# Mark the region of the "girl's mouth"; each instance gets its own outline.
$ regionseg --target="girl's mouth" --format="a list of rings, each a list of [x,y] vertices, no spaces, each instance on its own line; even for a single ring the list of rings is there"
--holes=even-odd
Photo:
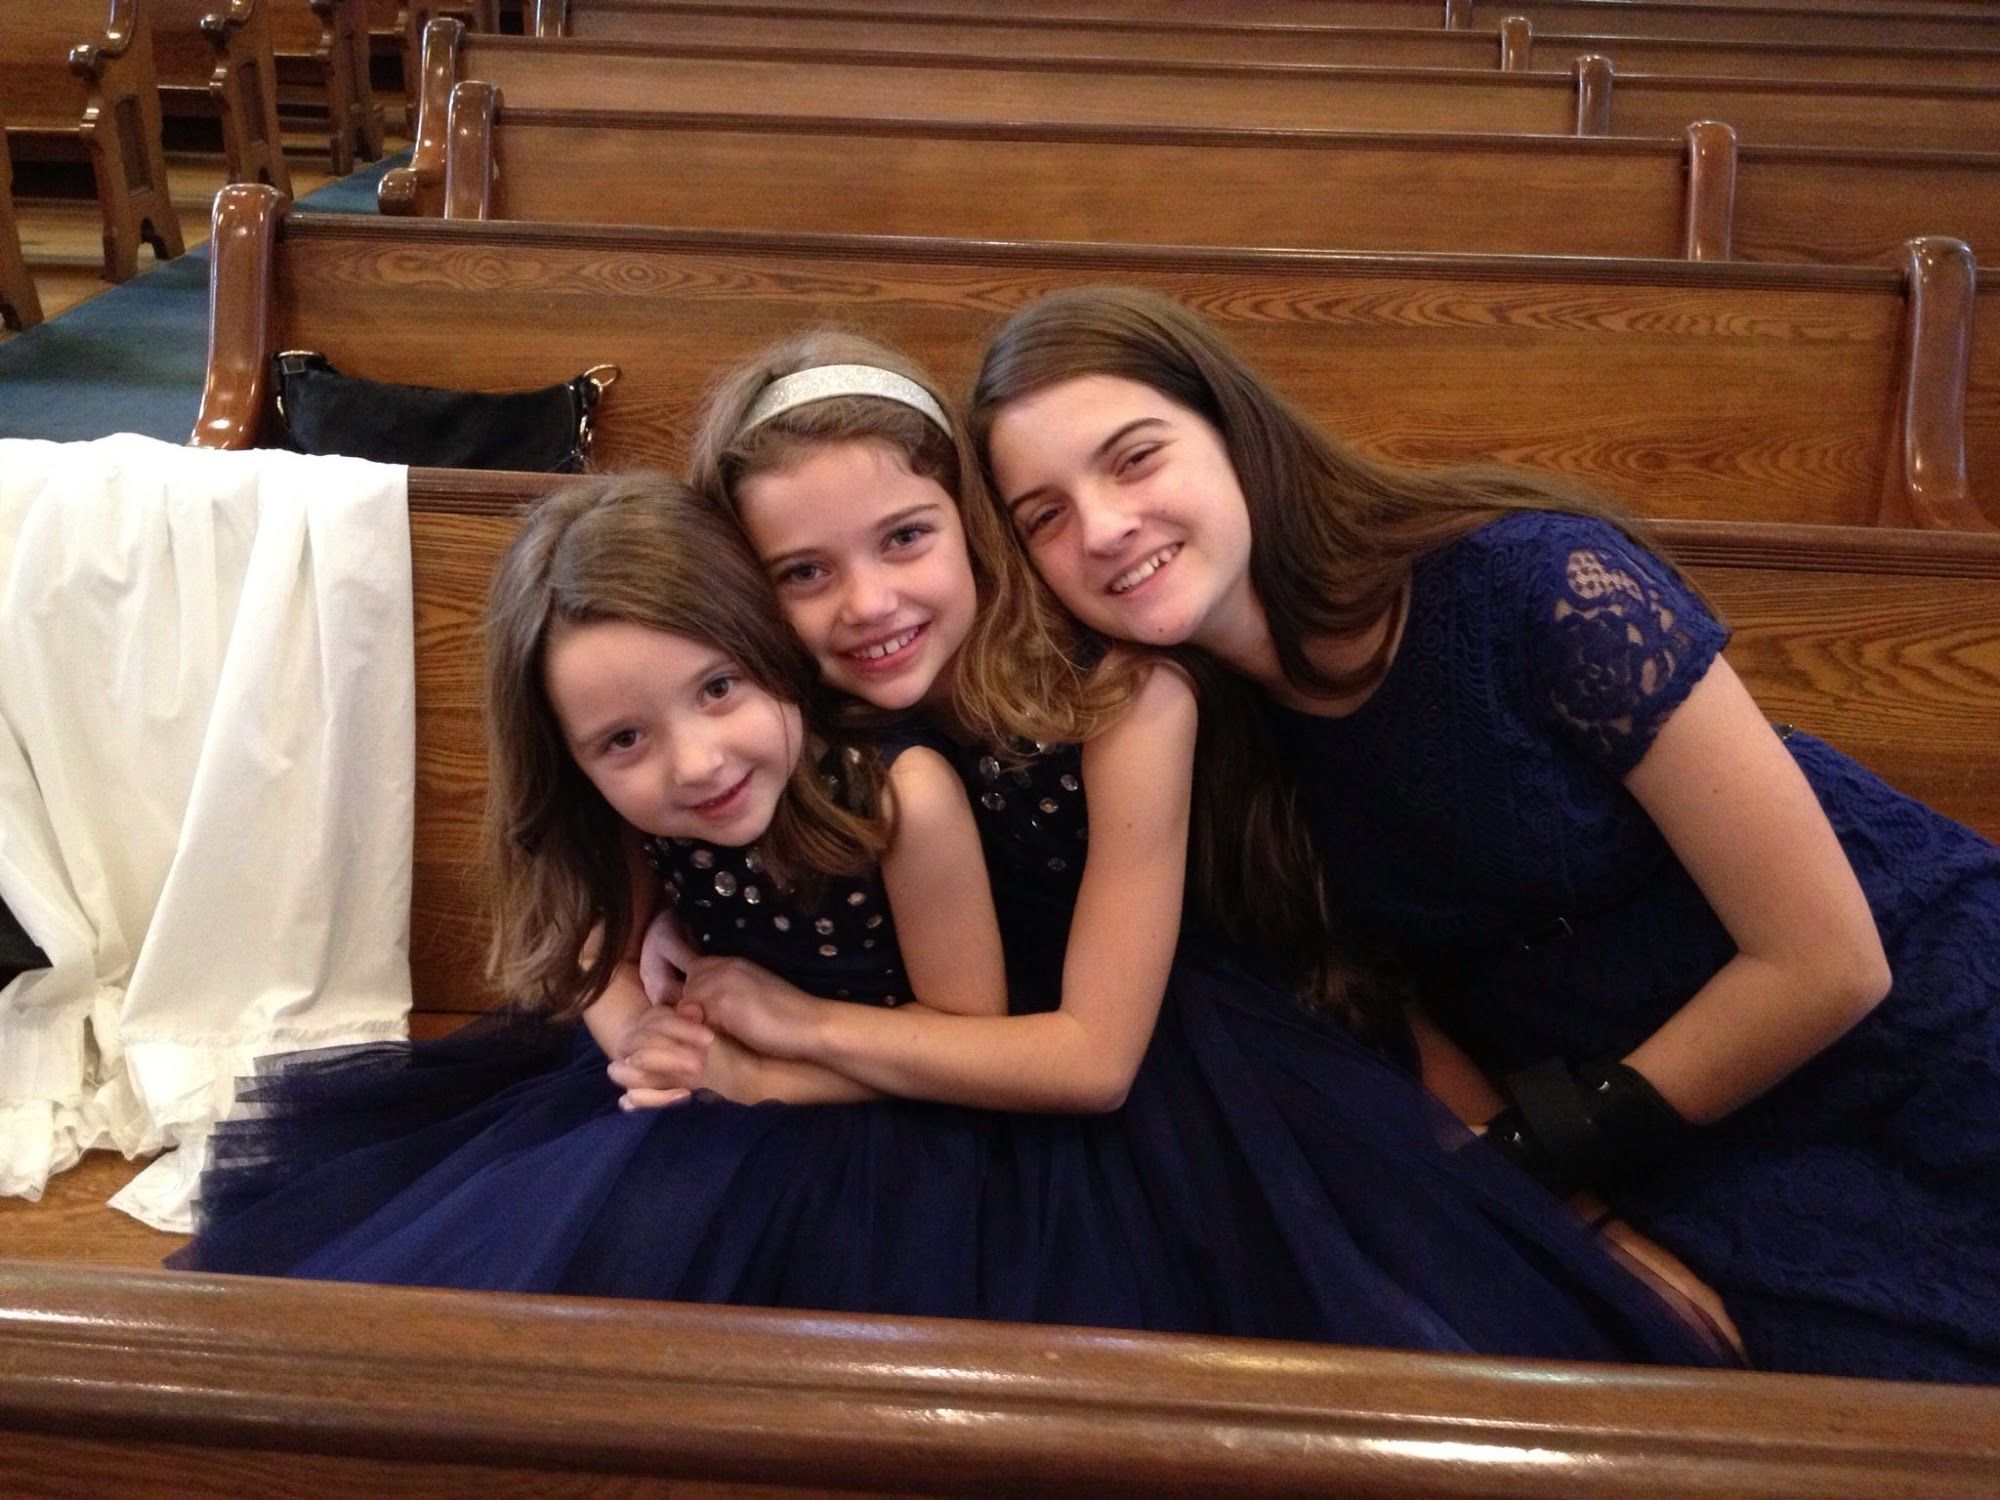
[[[1124,598],[1141,589],[1164,569],[1179,554],[1183,544],[1174,543],[1160,549],[1135,566],[1111,580],[1107,590],[1114,596]]]
[[[900,670],[907,662],[928,631],[930,625],[926,622],[908,628],[858,649],[843,652],[842,656],[856,672],[866,675],[885,675]]]

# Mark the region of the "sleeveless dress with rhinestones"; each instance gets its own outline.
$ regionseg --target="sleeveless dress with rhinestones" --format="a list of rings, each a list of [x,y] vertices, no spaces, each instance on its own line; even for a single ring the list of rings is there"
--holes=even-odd
[[[1554,1200],[1467,1139],[1407,1075],[1222,962],[1178,964],[1159,1029],[1123,1110],[1096,1116],[999,1114],[900,1100],[833,1106],[737,1105],[708,1095],[669,1109],[622,1113],[593,1044],[549,1028],[350,1053],[288,1064],[247,1091],[255,1115],[225,1123],[202,1192],[202,1232],[178,1262],[190,1268],[387,1282],[1052,1322],[1517,1355],[1713,1363],[1713,1346],[1610,1258]],[[712,951],[751,957],[820,995],[888,1005],[908,998],[879,879],[831,882],[810,910],[778,890],[748,852],[669,840],[655,850],[690,926]],[[1014,768],[956,751],[983,820],[1010,965],[1024,1004],[1052,1005],[1087,832],[1074,749]]]
[[[1606,524],[1569,515],[1522,515],[1497,521],[1418,564],[1404,639],[1386,679],[1358,712],[1341,719],[1275,714],[1353,940],[1416,972],[1448,1031],[1499,1072],[1557,1055],[1579,1062],[1627,1052],[1701,987],[1736,951],[1728,933],[1622,781],[1722,648],[1728,635],[1671,569]],[[1616,1206],[1721,1292],[1757,1365],[1811,1372],[2000,1382],[2000,849],[1901,794],[1821,740],[1787,730],[1787,744],[1830,819],[1871,903],[1895,975],[1891,994],[1857,1028],[1768,1094],[1703,1132],[1674,1161],[1616,1189]]]

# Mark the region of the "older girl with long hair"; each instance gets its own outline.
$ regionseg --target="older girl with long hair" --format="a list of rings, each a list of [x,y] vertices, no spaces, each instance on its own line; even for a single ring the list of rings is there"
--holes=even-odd
[[[1001,511],[1036,570],[1079,621],[1104,638],[1185,650],[1239,706],[1201,784],[1213,826],[1242,833],[1206,873],[1235,927],[1353,977],[1359,963],[1403,979],[1443,1027],[1507,1084],[1487,1137],[1553,1185],[1594,1187],[1720,1291],[1756,1363],[1799,1371],[2000,1380],[2000,850],[1896,792],[1817,738],[1768,726],[1722,654],[1729,632],[1627,520],[1549,480],[1510,470],[1415,471],[1368,461],[1313,427],[1199,319],[1167,299],[1102,288],[1047,297],[1004,326],[979,371],[971,413]],[[1256,873],[1294,804],[1312,831],[1322,879],[1256,884]],[[1254,913],[1231,892],[1260,889]]]

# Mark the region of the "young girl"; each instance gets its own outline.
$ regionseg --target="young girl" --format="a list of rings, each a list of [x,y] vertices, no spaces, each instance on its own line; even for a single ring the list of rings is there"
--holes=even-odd
[[[1365,462],[1312,428],[1194,316],[1150,294],[1100,289],[1052,296],[1012,319],[987,353],[973,411],[999,502],[1037,570],[1078,620],[1111,639],[1190,647],[1261,692],[1290,780],[1216,779],[1217,816],[1249,827],[1294,786],[1314,831],[1344,943],[1413,977],[1438,1020],[1510,1085],[1489,1137],[1554,1184],[1595,1187],[1720,1291],[1755,1363],[1793,1370],[1993,1381],[2000,1369],[2000,853],[1984,839],[1899,796],[1820,740],[1767,725],[1720,653],[1727,635],[1686,582],[1597,505],[1520,472],[1410,472]],[[1283,888],[1280,926],[1325,925],[1312,893]]]
[[[625,1109],[605,1063],[672,1010],[647,1010],[634,960],[658,882],[638,859],[651,855],[684,923],[720,964],[758,964],[850,1013],[955,1009],[954,1025],[980,1028],[1005,999],[1000,946],[969,807],[943,757],[926,746],[820,749],[803,720],[813,663],[782,625],[762,574],[725,516],[672,483],[639,479],[583,483],[539,507],[498,570],[487,619],[495,858],[500,877],[494,973],[541,1020],[456,1039],[294,1058],[245,1091],[251,1111],[223,1125],[201,1197],[202,1230],[178,1263],[192,1268],[376,1281],[1045,1321],[1603,1358],[1701,1360],[1708,1350],[1569,1222],[1560,1207],[1482,1153],[1450,1154],[1416,1091],[1366,1053],[1300,1023],[1238,1029],[1266,1055],[1170,1056],[1146,1075],[1146,1105],[1117,1115],[1003,1115],[900,1100],[858,1101],[867,1091],[840,1072],[708,1046],[704,1080],[759,1107],[703,1094],[670,1109]],[[851,651],[857,672],[895,676],[895,651],[978,628],[949,596]],[[960,536],[951,502],[937,488],[900,499],[894,546]],[[1040,862],[1082,861],[1079,795],[1054,780],[1037,792],[1069,803],[1035,830]],[[1352,1090],[1352,1105],[1304,1107],[1302,1089],[1260,1080],[1301,1054]],[[1281,1130],[1293,1153],[1265,1156]]]
[[[825,681],[866,711],[918,716],[940,729],[978,807],[1004,927],[1015,1016],[972,1018],[825,1004],[741,961],[689,960],[685,994],[717,1029],[767,1054],[816,1061],[886,1092],[1009,1109],[1111,1113],[1006,1119],[996,1168],[1030,1218],[1063,1204],[1091,1229],[1090,1246],[1131,1268],[1127,1283],[1150,1300],[1178,1285],[1203,1303],[1202,1326],[1366,1342],[1568,1353],[1608,1306],[1644,1321],[1647,1295],[1618,1275],[1553,1202],[1481,1152],[1454,1152],[1467,1139],[1407,1076],[1280,992],[1219,960],[1173,964],[1186,846],[1193,707],[1182,677],[1123,655],[1081,675],[991,510],[959,503],[978,480],[969,451],[922,377],[890,352],[854,338],[816,334],[773,349],[724,384],[696,441],[697,479],[732,502]],[[706,1084],[696,1059],[707,1034],[663,1009],[611,1072],[634,1088]],[[1008,730],[1085,739],[1055,748],[1006,740]]]

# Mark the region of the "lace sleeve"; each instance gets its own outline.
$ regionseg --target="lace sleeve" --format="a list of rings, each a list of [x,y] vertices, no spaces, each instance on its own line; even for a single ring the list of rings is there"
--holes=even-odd
[[[1620,779],[1640,762],[1667,719],[1695,687],[1728,640],[1728,632],[1672,567],[1605,523],[1567,518],[1543,537],[1526,618],[1536,693],[1544,698],[1559,733],[1594,764]]]

